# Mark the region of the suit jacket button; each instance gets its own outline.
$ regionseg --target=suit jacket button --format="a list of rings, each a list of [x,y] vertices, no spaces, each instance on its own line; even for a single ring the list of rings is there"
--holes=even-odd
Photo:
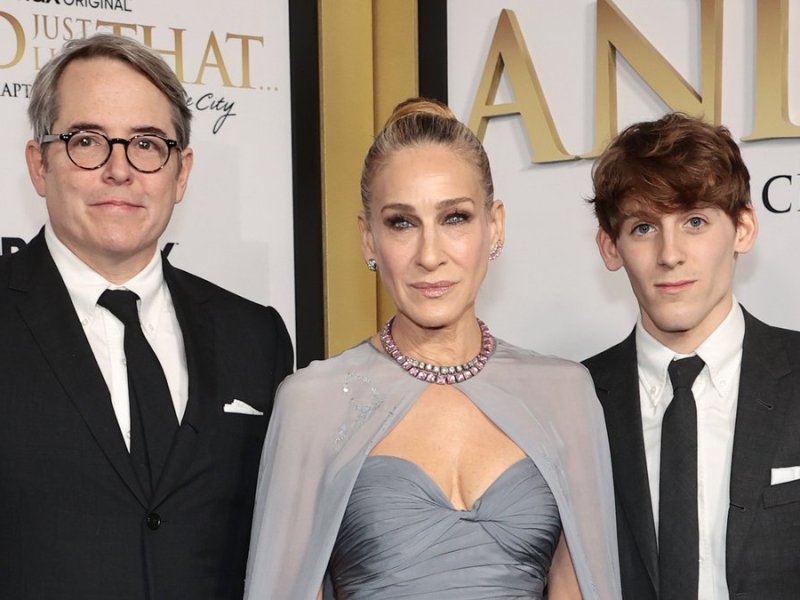
[[[160,516],[156,513],[151,513],[146,516],[146,523],[149,529],[154,530],[154,531],[160,528],[161,522]]]

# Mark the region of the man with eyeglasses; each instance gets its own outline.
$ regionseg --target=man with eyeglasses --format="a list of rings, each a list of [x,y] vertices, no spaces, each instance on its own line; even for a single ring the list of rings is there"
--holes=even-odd
[[[259,458],[275,388],[293,365],[291,342],[278,312],[248,301],[170,265],[156,247],[176,205],[183,199],[194,156],[189,141],[191,115],[180,82],[159,56],[130,38],[101,35],[71,42],[40,70],[32,87],[29,114],[35,135],[25,148],[31,181],[46,203],[49,220],[24,250],[0,258],[0,411],[0,513],[5,517],[0,538],[0,597],[21,600],[82,599],[148,600],[241,599]]]

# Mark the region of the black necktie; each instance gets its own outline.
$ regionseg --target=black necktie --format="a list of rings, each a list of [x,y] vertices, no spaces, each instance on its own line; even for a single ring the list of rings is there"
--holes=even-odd
[[[668,369],[673,389],[673,398],[664,415],[662,425],[659,500],[659,600],[696,600],[698,596],[698,574],[699,568],[697,496],[697,417],[695,401],[691,388],[694,381],[704,366],[703,360],[697,355],[671,362]]]
[[[148,497],[152,494],[167,458],[174,436],[178,428],[178,422],[166,379],[158,358],[142,332],[137,307],[137,294],[127,290],[107,290],[99,297],[98,304],[107,309],[125,325],[124,344],[129,385],[131,425],[131,458]]]

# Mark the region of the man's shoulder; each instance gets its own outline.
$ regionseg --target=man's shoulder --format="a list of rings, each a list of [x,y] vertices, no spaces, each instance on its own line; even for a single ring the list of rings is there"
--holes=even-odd
[[[235,348],[236,354],[248,354],[242,349],[249,349],[255,356],[263,353],[276,361],[276,384],[291,372],[293,360],[292,342],[283,319],[276,309],[247,299],[205,279],[173,266],[164,260],[164,274],[176,311],[191,319],[186,325],[197,325],[197,319],[211,319],[216,335],[216,343],[222,348]],[[245,368],[254,362],[246,360],[239,363]],[[184,310],[193,305],[199,310]]]
[[[164,270],[168,285],[171,291],[175,291],[175,286],[179,287],[181,292],[188,294],[199,301],[216,303],[224,305],[228,305],[237,310],[252,311],[257,312],[267,310],[275,310],[243,297],[206,279],[165,262]]]
[[[604,370],[631,361],[635,363],[636,359],[635,332],[631,332],[625,339],[614,345],[582,361],[582,364],[587,367],[594,377],[596,372],[600,370]]]
[[[8,253],[0,255],[0,280],[4,280],[8,278],[8,274],[14,261],[18,260],[18,256],[19,252],[15,252],[13,253]]]
[[[745,325],[745,339],[743,347],[743,352],[759,352],[764,344],[776,343],[781,345],[793,354],[800,348],[800,331],[790,329],[776,326],[765,323],[748,312],[744,309]]]
[[[213,315],[214,320],[226,327],[231,326],[237,331],[244,329],[251,331],[255,335],[269,335],[288,340],[288,333],[284,322],[278,311],[271,306],[266,306],[245,298],[203,278],[173,266],[164,261],[164,273],[173,301],[176,306],[194,303],[201,305]]]
[[[11,287],[11,276],[13,269],[13,265],[19,258],[14,256],[19,253],[18,252],[11,254],[6,254],[0,255],[0,298],[4,297],[8,297],[8,294]]]
[[[48,263],[53,264],[44,241],[44,236],[41,232],[27,244],[17,251],[0,255],[0,295],[12,288],[22,290],[29,289],[43,274],[48,272]]]

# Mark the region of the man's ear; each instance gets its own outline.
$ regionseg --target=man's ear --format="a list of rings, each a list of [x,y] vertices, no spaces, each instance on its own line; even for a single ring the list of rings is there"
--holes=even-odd
[[[596,242],[602,259],[607,269],[611,271],[616,271],[624,266],[623,260],[619,253],[616,242],[605,229],[599,228],[596,237]]]
[[[30,178],[35,189],[39,196],[46,197],[46,185],[45,180],[46,166],[46,162],[41,145],[33,139],[27,142],[25,149],[25,156]]]
[[[759,227],[756,215],[752,208],[748,207],[742,211],[738,217],[736,225],[736,237],[734,249],[736,253],[747,253],[753,246],[757,236]]]
[[[180,203],[183,199],[188,183],[189,177],[193,164],[193,151],[191,147],[188,147],[182,151],[181,155],[180,168],[177,175],[177,180],[175,204]]]

